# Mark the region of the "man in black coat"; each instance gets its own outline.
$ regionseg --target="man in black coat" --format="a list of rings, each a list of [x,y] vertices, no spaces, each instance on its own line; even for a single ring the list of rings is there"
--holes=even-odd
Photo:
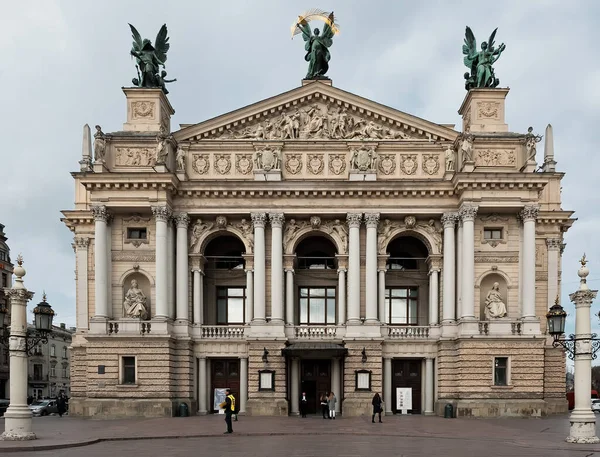
[[[306,410],[307,412],[307,401],[306,394],[307,393],[303,392],[300,401],[300,411],[302,419],[307,417]]]

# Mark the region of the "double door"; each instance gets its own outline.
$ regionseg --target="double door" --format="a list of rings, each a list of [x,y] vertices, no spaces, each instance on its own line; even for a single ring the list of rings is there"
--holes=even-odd
[[[301,373],[300,394],[305,393],[307,400],[307,414],[313,414],[320,413],[321,409],[320,402],[320,395],[328,393],[331,389],[331,364],[330,360],[322,359],[324,360],[301,360]],[[339,396],[340,393],[335,394]]]
[[[239,371],[240,363],[239,359],[211,359],[211,389],[209,394],[210,400],[210,411],[214,412],[215,408],[214,399],[214,389],[218,388],[222,389],[226,388],[230,388],[235,398],[239,403],[240,385],[240,373]],[[218,410],[218,405],[215,406]]]
[[[394,359],[392,365],[392,411],[395,413],[400,413],[403,411],[397,409],[397,388],[410,388],[412,396],[412,409],[406,411],[413,414],[421,414],[421,390],[422,359]]]

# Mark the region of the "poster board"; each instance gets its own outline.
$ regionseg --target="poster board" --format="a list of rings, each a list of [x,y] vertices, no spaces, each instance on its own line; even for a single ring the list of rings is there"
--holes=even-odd
[[[408,410],[412,410],[412,388],[396,388],[396,407],[397,411],[401,411],[402,414],[407,414]]]
[[[215,388],[214,391],[213,402],[214,412],[218,411],[219,414],[224,414],[225,410],[219,407],[219,404],[225,401],[226,397],[226,388]]]

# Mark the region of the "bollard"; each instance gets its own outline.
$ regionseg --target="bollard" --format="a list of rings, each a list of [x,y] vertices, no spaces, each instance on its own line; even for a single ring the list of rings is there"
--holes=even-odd
[[[444,418],[452,418],[454,417],[453,410],[453,405],[449,403],[445,405],[444,412]]]
[[[186,403],[182,402],[179,406],[179,417],[188,417],[189,415],[188,407]]]

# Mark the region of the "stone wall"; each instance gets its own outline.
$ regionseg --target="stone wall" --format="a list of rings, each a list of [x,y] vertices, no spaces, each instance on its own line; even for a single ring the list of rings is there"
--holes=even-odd
[[[382,363],[382,346],[380,341],[348,341],[345,346],[348,350],[348,354],[343,363],[343,386],[344,392],[342,406],[342,414],[345,416],[353,416],[370,415],[372,407],[371,401],[376,392],[382,393],[382,374],[383,370]],[[356,370],[371,370],[371,391],[356,391]],[[367,357],[367,362],[362,363],[362,350],[364,346]],[[341,396],[336,394],[339,402]]]
[[[282,355],[281,350],[285,347],[282,342],[272,341],[256,341],[249,343],[248,356],[249,356],[248,367],[248,388],[249,396],[246,408],[247,415],[262,416],[288,416],[288,401],[286,398],[287,384],[286,363],[285,359]],[[259,370],[271,370],[275,371],[274,382],[274,391],[259,391]],[[265,347],[269,353],[268,356],[268,363],[263,362],[262,358]]]

